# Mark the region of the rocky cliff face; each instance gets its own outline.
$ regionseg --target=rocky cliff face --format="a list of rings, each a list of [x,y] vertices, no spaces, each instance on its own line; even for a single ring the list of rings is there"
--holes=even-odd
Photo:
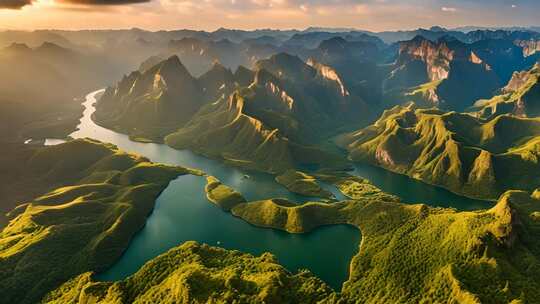
[[[526,84],[529,79],[530,75],[530,71],[522,71],[520,72],[515,72],[512,77],[508,84],[501,90],[504,93],[511,93],[516,91],[524,85]]]
[[[336,70],[329,66],[319,63],[312,59],[309,59],[307,64],[317,70],[317,75],[320,80],[324,82],[327,81],[330,86],[335,86],[339,92],[341,96],[345,97],[350,95],[350,94],[345,86],[343,81],[339,75]]]
[[[335,123],[334,118],[338,117],[348,119],[359,115],[364,118],[370,110],[361,97],[352,94],[341,75],[334,68],[311,59],[306,63],[298,57],[283,53],[271,57],[270,59],[261,61],[257,64],[258,69],[268,71],[275,79],[281,83],[280,85],[295,102],[293,110],[298,120],[313,124],[315,119],[320,126]]]
[[[440,39],[436,43],[419,36],[410,41],[402,42],[400,46],[398,58],[396,64],[399,66],[408,64],[411,61],[419,60],[425,64],[429,81],[438,81],[448,78],[451,68],[451,64],[456,61],[467,62],[472,64],[483,65],[486,70],[490,69],[489,65],[485,64],[483,60],[470,48],[466,44],[453,40]]]
[[[469,107],[478,99],[491,98],[499,87],[509,80],[513,72],[520,70],[528,65],[528,60],[522,55],[522,49],[509,40],[482,40],[468,44],[449,38],[442,38],[435,42],[417,36],[415,39],[401,43],[398,57],[392,71],[385,81],[385,91],[393,97],[396,91],[402,91],[397,100],[411,101],[434,105],[453,110],[463,110]]]
[[[435,43],[421,37],[417,37],[414,39],[400,44],[399,54],[398,56],[397,65],[404,65],[411,61],[418,60],[425,63],[429,81],[434,81],[446,79],[448,76],[451,61],[453,61],[456,54],[456,51],[450,49],[446,43]]]
[[[515,41],[516,45],[517,45],[523,48],[523,54],[526,56],[530,56],[540,51],[540,37],[539,39],[521,40],[517,40]]]

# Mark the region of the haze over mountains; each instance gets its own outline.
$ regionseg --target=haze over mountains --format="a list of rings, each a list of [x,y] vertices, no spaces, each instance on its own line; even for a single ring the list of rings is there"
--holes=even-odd
[[[84,92],[101,87],[118,76],[115,71],[119,68],[115,64],[97,55],[87,54],[60,46],[49,42],[44,42],[38,46],[32,48],[22,43],[14,43],[7,47],[0,49],[0,89],[2,93],[0,97],[0,123],[3,129],[14,131],[3,133],[16,141],[23,141],[29,137],[40,138],[48,136],[65,137],[77,124],[82,108],[79,102],[72,101]],[[77,76],[73,77],[76,70]]]

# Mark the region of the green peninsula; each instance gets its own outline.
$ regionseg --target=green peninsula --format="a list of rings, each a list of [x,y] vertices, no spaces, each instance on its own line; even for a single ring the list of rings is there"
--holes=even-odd
[[[33,176],[52,181],[61,181],[62,186],[20,205],[8,214],[10,222],[0,233],[0,290],[3,290],[2,300],[11,303],[36,303],[48,292],[74,276],[89,271],[103,271],[119,258],[136,232],[142,228],[153,209],[155,200],[171,181],[180,175],[198,172],[179,167],[173,167],[151,163],[146,158],[120,151],[113,145],[85,139],[72,141],[61,145],[41,148],[34,152],[28,161],[27,168],[33,169]]]
[[[278,263],[271,254],[266,253],[258,257],[236,251],[231,251],[191,242],[187,242],[150,261],[131,277],[119,282],[95,282],[91,273],[85,273],[73,279],[51,293],[44,299],[45,303],[152,303],[160,302],[174,303],[318,303],[334,295],[333,290],[323,282],[306,271],[295,274],[290,273]]]
[[[302,172],[290,169],[281,175],[276,177],[276,181],[286,187],[289,191],[303,195],[308,196],[331,199],[335,196],[330,192],[322,188],[317,181],[315,177]]]

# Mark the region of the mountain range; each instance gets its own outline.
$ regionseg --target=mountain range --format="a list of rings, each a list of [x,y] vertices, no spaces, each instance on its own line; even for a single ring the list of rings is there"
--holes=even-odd
[[[412,104],[406,107],[398,106],[386,111],[374,124],[366,128],[344,135],[338,139],[339,144],[348,150],[351,160],[371,163],[399,173],[405,174],[428,183],[444,187],[460,194],[483,199],[496,199],[504,192],[511,189],[532,191],[536,189],[540,180],[538,158],[540,152],[539,148],[540,120],[536,118],[529,119],[508,115],[499,115],[487,121],[466,113],[446,112],[436,109],[418,109]]]
[[[492,97],[501,86],[508,82],[514,72],[530,68],[534,63],[538,55],[525,56],[523,47],[518,46],[510,40],[493,39],[483,40],[468,44],[446,36],[434,42],[418,35],[413,40],[401,42],[398,56],[388,77],[383,85],[389,100],[393,98],[402,102],[413,101],[422,104],[433,105],[452,110],[463,110],[473,104],[476,100]]]
[[[0,168],[0,294],[0,303],[121,303],[146,302],[211,303],[540,303],[540,62],[539,33],[531,29],[451,29],[436,28],[376,33],[345,28],[293,30],[144,31],[140,30],[0,32],[0,91]],[[130,276],[105,280],[100,275],[123,258],[140,230],[153,226],[165,203],[172,203],[183,212],[198,207],[204,226],[227,220],[244,221],[245,227],[281,239],[288,233],[311,235],[291,237],[293,242],[310,240],[320,244],[322,229],[352,229],[357,238],[346,242],[354,247],[341,287],[328,284],[307,270],[287,269],[271,253],[246,254],[218,237],[201,237],[222,248],[190,241],[180,244],[162,244],[163,231],[158,230],[160,256],[154,253]],[[92,120],[112,132],[127,134],[134,143],[120,142],[146,156],[125,152],[113,144],[90,139],[66,138],[77,126],[82,109],[80,95],[108,86],[97,98]],[[155,143],[195,153],[190,160],[214,159],[202,165],[220,174],[150,162],[154,157],[175,163],[174,149],[164,153]],[[193,229],[172,214],[168,218],[174,231]],[[419,192],[429,201],[419,203],[403,194]],[[61,145],[43,146],[44,138],[66,139]],[[235,228],[222,233],[238,234],[244,245],[252,241]],[[318,254],[302,246],[299,257]],[[174,188],[185,181],[192,192]],[[343,247],[345,242],[335,242],[327,246]],[[286,256],[298,253],[286,247]],[[435,201],[444,196],[445,206]]]
[[[307,147],[319,139],[321,134],[337,127],[336,118],[352,121],[369,114],[369,109],[361,98],[352,96],[337,73],[331,68],[312,60],[307,64],[298,57],[282,53],[258,62],[255,72],[242,67],[234,73],[216,62],[209,71],[198,78],[192,77],[176,55],[143,72],[136,71],[125,77],[114,87],[107,89],[97,104],[94,117],[100,124],[123,132],[138,140],[162,140],[165,136],[165,143],[179,149],[189,148],[206,155],[222,158],[246,167],[261,168],[266,171],[279,172],[291,167],[295,164],[324,157],[322,151]],[[306,157],[310,153],[319,153],[317,157]]]

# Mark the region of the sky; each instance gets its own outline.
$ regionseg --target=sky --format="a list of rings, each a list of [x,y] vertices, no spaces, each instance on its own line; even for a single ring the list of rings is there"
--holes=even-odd
[[[494,27],[501,26],[540,26],[540,0],[0,0],[0,29],[23,30],[46,29],[99,29],[140,28],[152,30],[188,29],[215,30],[221,27],[240,29],[258,29],[263,28],[286,29],[303,29],[311,26],[352,28],[376,31],[424,28],[438,25],[450,28],[469,25]]]

